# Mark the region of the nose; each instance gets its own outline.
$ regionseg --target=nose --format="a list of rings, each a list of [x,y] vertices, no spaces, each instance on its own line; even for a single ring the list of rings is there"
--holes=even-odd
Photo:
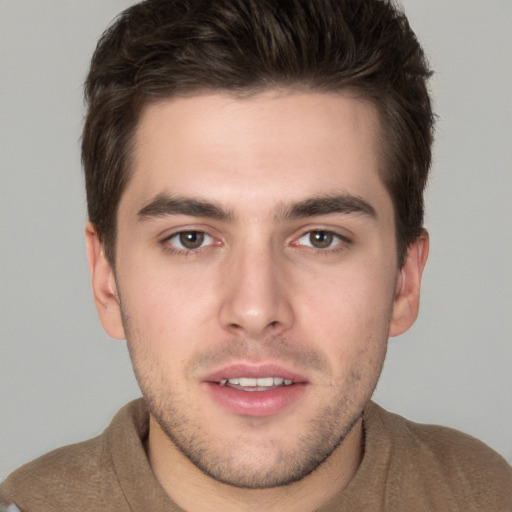
[[[252,245],[241,248],[233,254],[228,263],[222,287],[222,303],[220,309],[220,321],[223,328],[232,334],[248,337],[252,339],[261,339],[270,334],[277,335],[281,334],[288,330],[293,324],[293,310],[288,295],[285,272],[283,263],[270,247],[263,248]]]

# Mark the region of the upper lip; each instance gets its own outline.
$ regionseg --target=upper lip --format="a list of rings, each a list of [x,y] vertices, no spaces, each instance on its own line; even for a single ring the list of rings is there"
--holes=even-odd
[[[280,377],[291,380],[295,383],[305,383],[309,379],[295,371],[284,367],[279,364],[271,363],[266,364],[234,363],[215,370],[207,375],[202,380],[205,382],[210,382],[217,383],[224,379],[245,377],[252,378],[275,377]]]

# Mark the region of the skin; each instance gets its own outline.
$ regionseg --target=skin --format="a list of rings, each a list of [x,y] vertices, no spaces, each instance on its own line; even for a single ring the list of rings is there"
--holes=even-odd
[[[96,303],[103,326],[111,336],[127,340],[137,379],[151,411],[148,456],[155,473],[166,492],[186,511],[285,510],[304,511],[317,509],[349,484],[363,456],[362,413],[376,385],[384,361],[388,337],[400,334],[410,327],[417,316],[421,276],[429,250],[426,233],[410,246],[403,268],[397,269],[393,206],[380,177],[379,128],[376,111],[370,103],[341,94],[272,90],[242,99],[221,92],[167,100],[145,107],[135,136],[134,171],[119,204],[115,272],[108,263],[92,224],[86,228],[90,266]],[[218,403],[208,391],[207,377],[227,365],[239,363],[249,367],[272,363],[302,377],[302,391],[286,406],[269,415],[238,414]],[[214,211],[196,207],[199,202],[215,206]],[[321,207],[299,209],[307,202]],[[335,207],[324,200],[336,196]]]

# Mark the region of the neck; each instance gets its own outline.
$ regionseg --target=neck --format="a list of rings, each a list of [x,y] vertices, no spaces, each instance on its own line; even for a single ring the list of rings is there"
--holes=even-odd
[[[235,487],[219,482],[202,472],[183,455],[166,435],[154,419],[150,416],[150,428],[147,448],[149,461],[160,484],[171,499],[187,512],[201,512],[205,510],[212,512],[311,512],[328,502],[343,490],[353,478],[362,460],[364,439],[362,423],[362,418],[357,422],[341,444],[326,461],[312,473],[299,481],[285,486],[266,489],[247,489]]]

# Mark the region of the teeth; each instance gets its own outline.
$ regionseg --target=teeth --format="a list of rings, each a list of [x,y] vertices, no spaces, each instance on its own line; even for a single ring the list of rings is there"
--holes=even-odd
[[[228,383],[232,385],[238,385],[244,387],[268,387],[279,386],[283,384],[287,386],[291,385],[294,382],[290,379],[286,379],[279,377],[250,378],[249,378],[242,377],[238,378],[222,379],[219,385],[224,386]]]

